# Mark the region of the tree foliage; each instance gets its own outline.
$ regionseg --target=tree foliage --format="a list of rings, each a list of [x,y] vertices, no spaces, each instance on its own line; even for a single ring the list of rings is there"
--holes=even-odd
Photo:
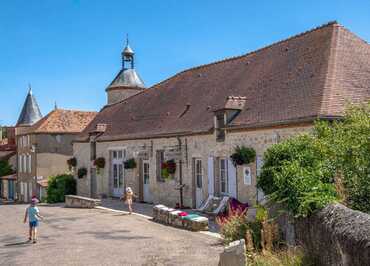
[[[331,126],[328,122],[319,122],[316,124],[314,134],[317,139],[320,139],[328,152],[328,157],[335,167],[337,177],[343,180],[345,194],[343,199],[348,206],[354,209],[370,213],[370,103],[358,106],[350,106],[347,110],[343,121],[332,122]]]
[[[63,174],[61,175],[53,176],[49,177],[48,183],[47,194],[47,202],[49,203],[53,203],[64,202],[65,200],[65,195],[75,195],[76,193],[76,182],[73,176],[74,175]]]
[[[14,172],[11,166],[7,160],[0,160],[0,177],[3,176],[5,176],[13,174]]]
[[[347,110],[343,120],[332,122],[316,122],[312,135],[302,135],[284,141],[269,148],[265,154],[265,162],[258,180],[258,184],[271,199],[283,203],[287,209],[297,216],[307,216],[313,211],[324,207],[329,203],[341,198],[349,207],[366,212],[370,212],[370,104],[359,106],[352,106]],[[344,198],[338,189],[338,180],[343,180]]]

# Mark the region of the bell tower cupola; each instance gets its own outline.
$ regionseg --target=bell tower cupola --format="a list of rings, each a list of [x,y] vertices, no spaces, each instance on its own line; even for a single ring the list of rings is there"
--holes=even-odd
[[[140,92],[146,88],[143,81],[137,73],[135,69],[135,54],[133,50],[130,46],[128,36],[127,36],[126,40],[126,44],[121,54],[122,58],[122,68],[106,90],[108,100],[108,104],[113,104],[124,100]]]

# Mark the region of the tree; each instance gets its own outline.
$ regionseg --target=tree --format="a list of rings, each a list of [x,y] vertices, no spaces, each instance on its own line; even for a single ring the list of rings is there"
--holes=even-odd
[[[0,177],[3,176],[10,175],[14,173],[14,172],[11,166],[8,162],[7,160],[1,160],[0,163]]]
[[[370,103],[358,106],[349,106],[342,120],[331,122],[317,121],[311,135],[304,135],[295,137],[273,146],[265,152],[265,164],[258,179],[258,184],[273,200],[284,203],[287,209],[297,216],[307,216],[313,211],[324,207],[329,203],[340,199],[351,208],[370,213]]]

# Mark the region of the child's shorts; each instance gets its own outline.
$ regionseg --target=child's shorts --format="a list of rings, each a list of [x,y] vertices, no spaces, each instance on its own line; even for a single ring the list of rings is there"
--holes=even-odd
[[[38,225],[38,221],[31,221],[33,222],[29,222],[30,229],[31,228],[36,228]]]

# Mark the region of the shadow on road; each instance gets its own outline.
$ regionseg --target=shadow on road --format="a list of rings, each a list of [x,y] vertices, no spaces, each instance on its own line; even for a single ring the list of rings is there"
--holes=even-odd
[[[130,231],[124,230],[119,230],[121,231],[107,232],[87,231],[78,233],[78,234],[83,235],[91,235],[98,239],[113,240],[132,240],[147,239],[151,239],[151,237],[138,236],[134,235],[127,235],[131,232]]]
[[[5,243],[4,247],[9,247],[24,246],[32,243],[32,242],[28,240],[26,241],[12,243],[6,244]]]

